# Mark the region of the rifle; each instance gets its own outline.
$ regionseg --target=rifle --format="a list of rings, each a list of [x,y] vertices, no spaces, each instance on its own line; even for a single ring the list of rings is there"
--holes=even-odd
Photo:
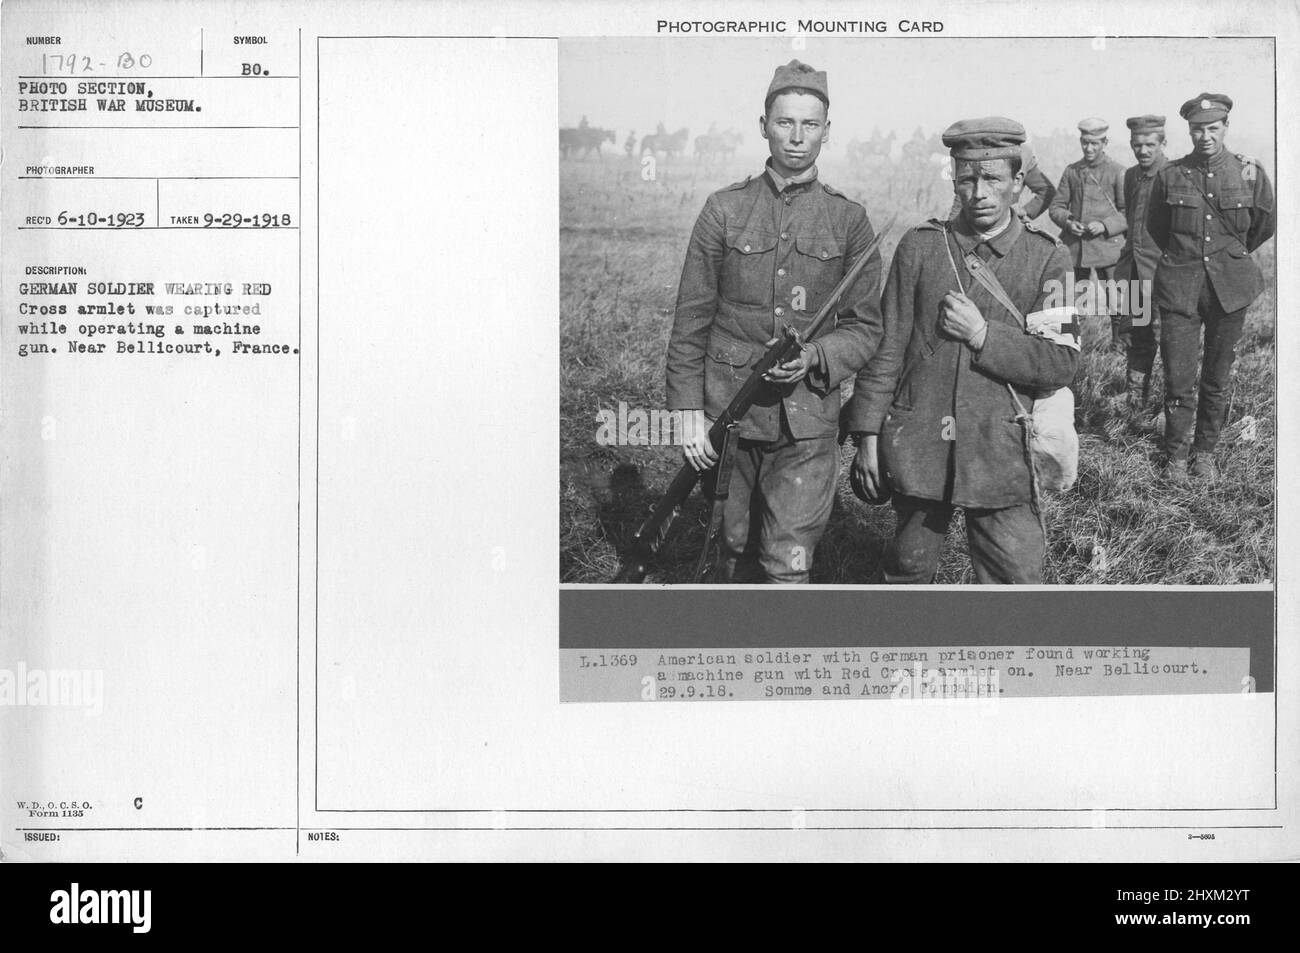
[[[871,256],[897,219],[896,214],[879,234],[875,235],[827,298],[805,331],[801,333],[788,323],[784,328],[782,335],[764,354],[721,415],[711,425],[708,438],[714,450],[721,455],[728,437],[769,383],[763,378],[772,368],[795,358],[817,334],[836,309],[840,298],[857,279]],[[625,584],[639,584],[643,582],[655,557],[661,549],[673,522],[703,474],[687,463],[680,468],[667,489],[632,538],[630,557],[612,582]]]

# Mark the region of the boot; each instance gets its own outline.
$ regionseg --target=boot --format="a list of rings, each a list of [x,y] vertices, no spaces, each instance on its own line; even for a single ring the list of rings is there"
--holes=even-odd
[[[1211,483],[1217,481],[1219,473],[1211,452],[1198,452],[1191,466],[1190,471],[1192,477],[1198,480]]]
[[[1163,479],[1167,482],[1178,485],[1184,485],[1188,483],[1188,461],[1184,458],[1171,458],[1166,461],[1162,474]]]

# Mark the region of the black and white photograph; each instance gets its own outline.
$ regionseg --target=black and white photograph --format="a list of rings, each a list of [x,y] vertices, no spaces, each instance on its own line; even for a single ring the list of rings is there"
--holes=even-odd
[[[121,876],[114,863],[514,861],[1238,862],[1296,858],[1295,428],[1297,274],[1285,265],[1300,208],[1291,182],[1300,15],[1294,0],[1103,0],[1081,3],[666,0],[656,5],[576,0],[249,0],[4,0],[0,27],[0,861],[52,872],[9,905],[51,935],[165,935],[188,923],[178,894],[235,923],[185,877]],[[1235,877],[1099,873],[1094,893],[1024,892],[1053,928],[1244,925],[1252,882]],[[1011,909],[998,924],[1039,935]],[[959,893],[917,886],[919,904]]]
[[[568,583],[1236,586],[1270,584],[1275,574],[1276,321],[1274,41],[1268,38],[1058,37],[888,39],[871,35],[869,21],[800,22],[812,32],[783,38],[704,35],[571,39],[560,42],[560,581]]]

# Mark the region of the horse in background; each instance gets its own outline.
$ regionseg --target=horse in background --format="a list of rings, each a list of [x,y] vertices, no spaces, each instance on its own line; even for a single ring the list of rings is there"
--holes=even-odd
[[[590,156],[593,152],[600,157],[604,142],[616,143],[615,130],[579,126],[559,129],[559,146],[561,157],[568,158],[572,155],[581,154],[584,158]]]
[[[646,135],[641,141],[640,155],[644,155],[648,152],[653,154],[662,152],[669,158],[683,154],[689,137],[689,132],[687,128],[682,128],[672,133],[654,133]]]

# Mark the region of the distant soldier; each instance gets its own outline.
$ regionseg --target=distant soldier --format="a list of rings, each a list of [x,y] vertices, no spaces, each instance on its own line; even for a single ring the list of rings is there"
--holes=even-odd
[[[1131,284],[1127,312],[1122,321],[1121,334],[1127,332],[1127,358],[1126,389],[1129,408],[1135,411],[1146,408],[1149,400],[1150,378],[1156,352],[1156,328],[1159,322],[1158,312],[1153,303],[1151,291],[1161,251],[1148,232],[1146,224],[1153,181],[1168,162],[1164,154],[1165,136],[1165,116],[1145,115],[1127,119],[1126,124],[1130,131],[1130,145],[1138,163],[1124,173],[1124,189],[1127,237],[1116,271],[1116,278],[1121,281],[1140,282],[1134,295]]]
[[[1088,118],[1079,122],[1080,144],[1083,157],[1067,167],[1049,210],[1050,219],[1061,229],[1061,240],[1070,252],[1076,282],[1088,281],[1094,272],[1099,281],[1111,280],[1123,246],[1127,223],[1124,212],[1123,167],[1106,156],[1108,122],[1097,118]],[[1112,344],[1117,347],[1123,346],[1119,316],[1116,309],[1108,308],[1112,325]],[[1104,299],[1100,293],[1093,298],[1100,305]]]
[[[589,125],[587,117],[583,115],[580,120],[578,128],[582,130],[586,130]]]
[[[847,422],[858,448],[850,477],[863,497],[878,498],[890,488],[898,528],[882,559],[879,578],[886,583],[932,583],[956,508],[963,507],[970,557],[976,580],[982,584],[1040,584],[1046,546],[1034,475],[1028,460],[1018,407],[1032,407],[1036,394],[1068,385],[1077,371],[1079,352],[1072,307],[1055,308],[1070,263],[1067,251],[1056,239],[1019,220],[1011,211],[1023,183],[1020,146],[1025,141],[1025,128],[1011,119],[994,117],[956,122],[942,136],[952,155],[954,188],[963,208],[956,220],[932,220],[906,233],[896,249],[883,297],[884,343],[857,377]],[[973,277],[982,268],[993,273],[1007,299],[1021,314],[1015,315]],[[1042,331],[1028,333],[1020,318]]]
[[[1012,207],[1015,213],[1023,222],[1031,222],[1049,207],[1056,193],[1056,189],[1038,166],[1037,158],[1031,145],[1027,142],[1021,146],[1021,169],[1025,174],[1021,194],[1028,191],[1032,197],[1022,206],[1018,204]],[[960,214],[962,206],[959,197],[955,196],[948,217],[953,220]]]
[[[628,158],[632,157],[635,150],[636,142],[636,135],[635,130],[629,131],[629,133],[624,146],[625,153]]]
[[[683,411],[684,460],[701,472],[718,463],[708,436],[709,421],[722,414],[770,343],[789,325],[804,331],[827,297],[873,239],[865,208],[819,180],[816,161],[829,131],[827,75],[795,60],[777,69],[766,94],[759,128],[771,154],[763,172],[711,194],[694,227],[681,277],[667,356],[667,401],[669,409]],[[753,555],[764,582],[807,583],[814,553],[832,509],[839,473],[838,430],[841,382],[853,376],[871,355],[883,334],[879,308],[881,261],[875,251],[858,278],[839,301],[835,317],[795,360],[776,366],[767,376],[771,383],[740,421],[728,495],[723,506],[716,583],[744,579]]]
[[[1190,475],[1210,482],[1218,476],[1213,456],[1223,422],[1228,385],[1247,308],[1264,288],[1263,274],[1251,254],[1275,233],[1274,191],[1264,169],[1255,161],[1229,152],[1224,144],[1232,100],[1224,94],[1203,93],[1182,105],[1179,115],[1188,122],[1193,152],[1164,166],[1153,181],[1147,227],[1151,237],[1163,253],[1155,274],[1155,303],[1161,313],[1160,343],[1166,383],[1165,408],[1166,477],[1178,483],[1187,480],[1189,447],[1195,454]],[[1198,358],[1201,364],[1199,399],[1195,396]],[[1196,403],[1194,441],[1189,441],[1192,424],[1194,399]],[[1204,325],[1204,353],[1200,344]]]

